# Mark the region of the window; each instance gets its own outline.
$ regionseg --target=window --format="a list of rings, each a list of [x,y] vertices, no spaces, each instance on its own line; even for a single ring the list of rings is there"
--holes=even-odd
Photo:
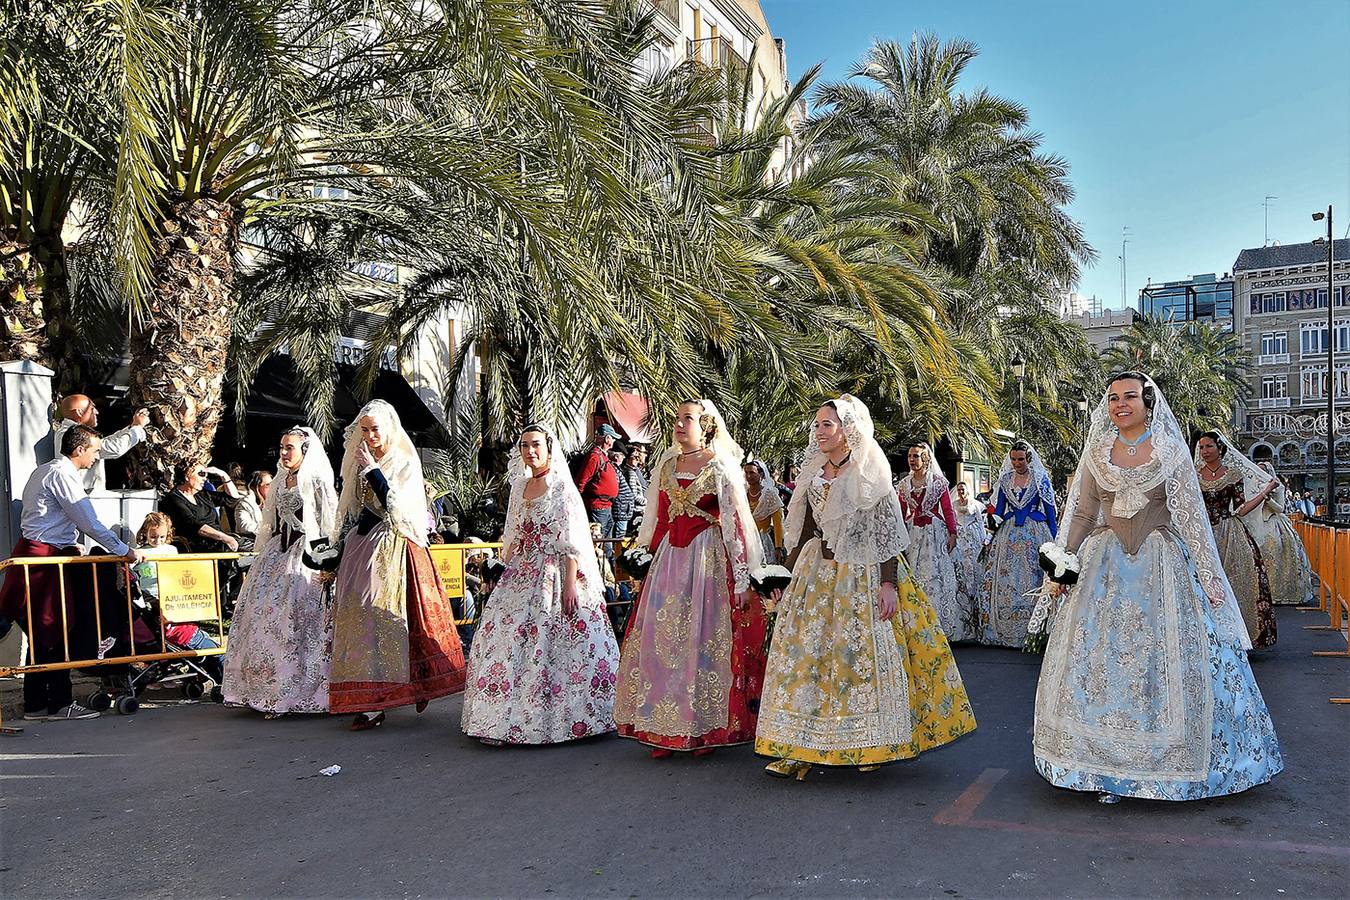
[[[1305,401],[1324,399],[1325,395],[1324,387],[1326,367],[1302,367],[1300,375],[1300,398]]]
[[[1288,332],[1266,332],[1261,334],[1261,345],[1260,356],[1266,356],[1288,353]]]
[[[1327,352],[1327,326],[1314,323],[1302,323],[1301,328],[1301,351],[1303,355],[1322,353]],[[1350,323],[1338,323],[1335,330],[1336,336],[1335,351],[1340,352],[1350,348]]]
[[[1282,312],[1289,308],[1289,303],[1286,292],[1251,294],[1250,308],[1251,314]]]
[[[1300,396],[1305,401],[1320,401],[1326,399],[1326,366],[1304,366],[1300,373]],[[1337,400],[1350,396],[1350,366],[1341,365],[1336,368],[1335,388]]]
[[[1262,380],[1262,399],[1267,399],[1284,398],[1288,396],[1287,383],[1287,376],[1283,375],[1275,375],[1271,376],[1264,376]]]

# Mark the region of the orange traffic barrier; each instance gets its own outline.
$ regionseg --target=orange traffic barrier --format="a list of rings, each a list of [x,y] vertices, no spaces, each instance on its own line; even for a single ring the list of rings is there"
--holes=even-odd
[[[1297,527],[1305,545],[1311,566],[1318,582],[1318,606],[1301,609],[1327,613],[1328,623],[1324,625],[1304,626],[1310,630],[1324,630],[1333,632],[1347,643],[1344,649],[1331,651],[1314,651],[1313,656],[1350,658],[1350,523],[1336,523],[1314,520],[1306,520],[1298,523]],[[1331,703],[1350,704],[1350,697],[1331,697]]]

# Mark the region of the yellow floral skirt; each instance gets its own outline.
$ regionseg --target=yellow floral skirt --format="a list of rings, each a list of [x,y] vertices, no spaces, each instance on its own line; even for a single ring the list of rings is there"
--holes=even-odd
[[[974,716],[948,642],[930,602],[914,583],[901,560],[897,614],[888,622],[877,617],[878,568],[822,559],[815,541],[804,550],[789,588],[779,603],[765,679],[755,744],[756,753],[821,765],[862,766],[911,758],[975,730]]]

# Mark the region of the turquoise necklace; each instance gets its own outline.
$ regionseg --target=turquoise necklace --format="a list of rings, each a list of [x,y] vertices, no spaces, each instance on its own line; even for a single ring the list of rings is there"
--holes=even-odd
[[[1137,455],[1137,449],[1140,444],[1151,436],[1151,427],[1148,427],[1134,442],[1127,439],[1118,431],[1118,439],[1126,448],[1127,454],[1132,457]]]

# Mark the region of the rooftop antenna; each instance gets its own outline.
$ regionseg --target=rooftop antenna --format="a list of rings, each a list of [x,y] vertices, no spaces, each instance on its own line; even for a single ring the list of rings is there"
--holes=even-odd
[[[1121,308],[1127,308],[1126,293],[1127,295],[1127,270],[1126,249],[1130,229],[1128,225],[1122,227],[1122,251],[1119,257],[1121,264]]]
[[[1268,227],[1269,209],[1272,201],[1279,198],[1273,195],[1265,195],[1262,205],[1264,209],[1264,240],[1263,247],[1270,247],[1269,231]]]

